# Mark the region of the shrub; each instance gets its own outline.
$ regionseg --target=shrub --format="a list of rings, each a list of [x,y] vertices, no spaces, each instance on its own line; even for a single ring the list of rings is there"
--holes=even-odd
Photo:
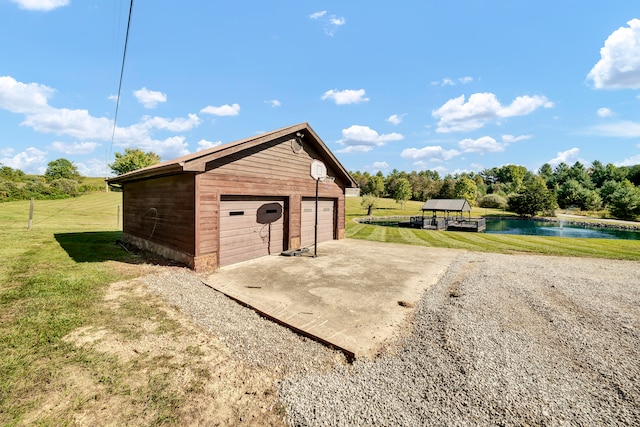
[[[75,180],[64,178],[59,178],[51,181],[50,185],[64,194],[73,197],[80,196],[79,187],[79,183]]]
[[[496,194],[489,194],[484,196],[479,199],[479,207],[486,208],[506,209],[508,205],[507,199],[506,198]]]
[[[0,179],[0,201],[4,202],[25,199],[26,195],[24,189],[20,186],[18,186],[15,182],[7,181]]]

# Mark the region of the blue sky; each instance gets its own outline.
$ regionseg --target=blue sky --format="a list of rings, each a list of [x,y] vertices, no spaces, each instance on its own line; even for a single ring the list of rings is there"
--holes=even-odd
[[[427,1],[235,1],[231,2],[139,0],[134,3],[116,130],[112,139],[116,101],[129,6],[129,0],[0,0],[0,99],[0,163],[30,173],[43,173],[49,161],[64,157],[74,162],[84,176],[104,176],[114,154],[130,147],[156,152],[164,160],[293,124],[308,122],[347,169],[374,172],[437,170],[442,175],[515,163],[534,171],[544,164],[600,161],[620,165],[640,164],[640,9],[636,1],[491,1],[461,0],[457,2]]]

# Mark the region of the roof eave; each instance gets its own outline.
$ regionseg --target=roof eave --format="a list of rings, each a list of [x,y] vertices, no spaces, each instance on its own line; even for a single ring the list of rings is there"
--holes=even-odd
[[[114,184],[118,184],[129,181],[142,179],[150,177],[155,177],[161,175],[169,175],[184,172],[184,163],[180,162],[181,163],[171,163],[158,167],[141,169],[107,179],[107,183],[110,185]]]

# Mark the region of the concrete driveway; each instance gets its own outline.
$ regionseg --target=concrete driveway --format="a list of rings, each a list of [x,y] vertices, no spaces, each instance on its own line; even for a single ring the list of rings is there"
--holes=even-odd
[[[312,253],[294,257],[268,256],[224,267],[204,280],[208,285],[275,320],[299,332],[342,350],[347,354],[358,358],[375,356],[384,345],[397,334],[423,293],[438,281],[461,250],[422,247],[346,239],[318,244],[318,256],[313,258]]]

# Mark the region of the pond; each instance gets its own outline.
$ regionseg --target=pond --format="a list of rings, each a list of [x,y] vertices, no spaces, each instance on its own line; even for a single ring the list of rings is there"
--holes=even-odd
[[[488,218],[486,222],[486,234],[505,234],[526,235],[553,236],[577,238],[602,238],[611,239],[640,240],[640,232],[636,231],[605,227],[586,227],[567,223],[563,221],[554,222],[527,220],[502,220]]]
[[[544,236],[551,236],[577,238],[597,238],[631,240],[640,240],[640,231],[629,230],[610,227],[587,227],[563,221],[553,222],[549,221],[496,219],[486,218],[486,234],[493,234],[531,235]],[[406,227],[411,226],[407,218],[383,218],[385,219],[364,220],[360,223],[394,227]]]

